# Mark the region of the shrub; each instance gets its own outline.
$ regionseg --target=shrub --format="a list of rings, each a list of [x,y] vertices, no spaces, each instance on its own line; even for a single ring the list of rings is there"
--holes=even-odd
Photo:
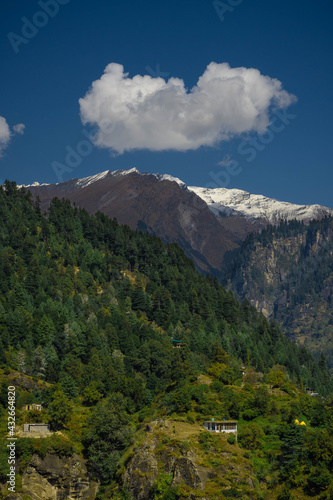
[[[208,450],[212,444],[216,442],[216,437],[212,435],[209,431],[202,431],[199,437],[199,446],[203,449]]]
[[[230,433],[228,436],[227,441],[229,444],[234,445],[236,442],[236,437],[234,433]]]
[[[277,498],[279,500],[291,500],[293,497],[290,492],[290,488],[288,486],[284,486],[282,490],[279,494]]]
[[[242,498],[243,494],[242,492],[233,487],[229,489],[222,490],[224,497],[230,497],[234,499],[237,498]]]
[[[332,478],[330,473],[326,467],[322,464],[318,464],[311,472],[308,478],[308,487],[310,491],[314,493],[318,493],[328,488],[331,482]]]
[[[68,440],[61,436],[55,435],[50,437],[41,439],[23,438],[18,439],[16,443],[16,448],[17,454],[20,459],[20,470],[24,469],[30,461],[34,453],[36,453],[43,458],[48,453],[57,455],[61,457],[66,456],[70,456],[74,453],[73,444]]]
[[[67,423],[72,413],[72,407],[68,399],[62,391],[58,391],[54,393],[52,402],[48,405],[48,414],[50,418],[51,424],[54,428],[60,428],[64,427]]]
[[[262,428],[258,424],[254,423],[250,423],[242,427],[239,433],[239,441],[242,446],[248,449],[255,449],[259,447],[260,441],[259,441],[264,435]]]
[[[186,440],[184,442],[183,440],[182,447],[184,451],[188,451],[190,447],[190,442]]]
[[[258,417],[258,411],[254,409],[247,409],[249,410],[245,410],[242,415],[242,418],[247,421],[253,420],[254,418]]]
[[[171,474],[163,473],[159,476],[153,488],[153,498],[157,500],[176,500],[181,497],[179,496],[177,488],[171,487],[171,485],[173,478]]]

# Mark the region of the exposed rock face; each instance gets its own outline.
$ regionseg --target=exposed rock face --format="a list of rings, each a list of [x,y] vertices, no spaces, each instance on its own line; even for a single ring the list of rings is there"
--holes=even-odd
[[[323,351],[327,358],[329,367],[333,370],[333,267],[332,263],[333,247],[333,219],[329,218],[321,222],[312,222],[307,226],[298,225],[281,227],[260,235],[252,236],[242,247],[229,276],[228,285],[241,300],[247,299],[268,318],[276,320],[280,325],[284,333],[300,344],[304,344],[315,354]]]
[[[47,383],[41,380],[37,382],[34,381],[31,377],[21,373],[15,373],[11,375],[10,376],[11,384],[29,391],[36,389],[40,390],[46,387],[47,387]]]
[[[186,456],[178,458],[175,462],[174,468],[173,485],[181,484],[183,482],[191,488],[196,489],[202,489],[204,486],[209,475],[207,470],[197,465],[195,460],[196,458],[194,452]]]
[[[156,457],[151,449],[143,450],[134,456],[125,472],[123,479],[125,484],[127,484],[133,497],[139,500],[143,500],[150,497],[149,496],[150,491],[158,476],[158,465]]]
[[[196,445],[192,446],[186,441],[186,450],[179,439],[170,436],[179,436],[178,432],[182,432],[183,440],[186,433],[191,429],[191,424],[176,424],[177,430],[175,435],[171,430],[169,421],[155,421],[146,426],[146,436],[129,461],[122,477],[122,481],[129,491],[134,500],[150,500],[161,494],[161,490],[156,489],[161,479],[165,487],[166,481],[170,488],[181,488],[182,498],[187,498],[192,500],[210,498],[206,493],[211,490],[211,481],[218,481],[223,479],[226,485],[231,478],[233,485],[241,483],[247,485],[250,489],[254,488],[252,480],[249,476],[251,468],[241,459],[236,463],[232,453],[219,450],[212,448],[208,455]],[[197,442],[198,436],[195,432],[191,434],[192,443]],[[218,459],[215,468],[209,465],[212,458]]]
[[[46,454],[43,459],[37,455],[34,455],[22,475],[22,487],[25,494],[30,496],[32,500],[73,500],[80,499],[93,500],[96,496],[98,485],[97,483],[89,479],[84,461],[76,455],[68,458],[61,458],[53,454]]]
[[[172,486],[178,485],[182,483],[193,489],[203,489],[210,471],[196,464],[196,458],[194,453],[188,453],[187,456],[178,456],[176,448],[171,447],[164,453],[159,456],[155,451],[156,445],[156,440],[150,445],[147,438],[131,460],[123,476],[123,481],[128,487],[133,498],[140,500],[144,500],[152,498],[152,488],[158,477],[160,471],[158,465],[158,456],[163,465],[163,472],[173,475]]]

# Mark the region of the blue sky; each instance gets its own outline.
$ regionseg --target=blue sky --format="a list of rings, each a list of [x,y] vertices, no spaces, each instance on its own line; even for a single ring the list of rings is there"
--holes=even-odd
[[[2,0],[0,8],[0,38],[1,70],[0,115],[7,122],[0,128],[4,132],[0,162],[0,181],[8,178],[19,183],[52,182],[88,176],[102,171],[136,167],[141,171],[167,173],[179,177],[190,185],[237,188],[296,203],[318,203],[332,207],[333,164],[332,155],[332,90],[333,86],[332,41],[333,2],[328,0],[315,1],[257,0],[227,0],[214,7],[213,1],[118,2],[74,0],[26,1]],[[126,122],[123,113],[108,107],[108,99],[98,87],[89,99],[85,97],[93,82],[100,80],[106,67],[111,63],[122,65],[124,73],[116,85],[114,75],[123,72],[115,65],[104,84],[112,87],[112,100],[129,99],[128,89],[136,85],[143,89],[160,85],[161,89],[138,107],[131,107]],[[283,106],[282,89],[272,91],[272,100],[254,116],[245,115],[244,97],[269,90],[274,78],[280,81],[289,101]],[[230,90],[223,81],[233,73],[233,68],[247,68],[237,73],[238,81],[244,83],[251,67],[256,69],[254,87],[240,86],[239,94],[223,95]],[[200,77],[208,75],[217,70],[221,87],[208,84],[189,101],[188,97]],[[108,112],[113,128],[100,141],[101,147],[92,144],[93,138]],[[173,83],[168,78],[183,79],[183,89]],[[76,158],[66,158],[69,152],[76,151]],[[175,130],[185,131],[180,141]],[[149,76],[137,82],[134,75]],[[137,135],[135,126],[142,123],[142,128]],[[96,101],[100,107],[95,121]],[[59,164],[67,168],[60,173]],[[230,104],[229,115],[224,109]],[[181,112],[184,101],[186,110]]]

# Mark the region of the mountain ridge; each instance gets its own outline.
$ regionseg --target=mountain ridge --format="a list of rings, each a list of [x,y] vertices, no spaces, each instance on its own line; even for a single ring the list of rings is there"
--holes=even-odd
[[[180,179],[167,174],[152,174],[145,172],[139,172],[135,167],[128,170],[106,171],[80,179],[73,179],[57,184],[43,184],[35,183],[25,186],[34,196],[40,198],[42,211],[46,211],[53,197],[67,198],[73,203],[85,209],[91,214],[101,211],[111,217],[116,217],[119,222],[132,228],[146,231],[161,238],[166,242],[174,242],[180,245],[189,257],[193,259],[198,269],[202,272],[211,274],[221,279],[226,272],[233,258],[248,234],[262,230],[273,221],[277,224],[284,220],[298,219],[307,223],[314,218],[320,219],[328,215],[333,215],[333,209],[315,205],[297,205],[270,199],[261,195],[251,195],[245,191],[222,188],[211,189],[188,186]],[[239,205],[235,204],[235,192],[238,194]]]
[[[80,179],[72,179],[63,183],[50,184],[46,183],[41,184],[36,182],[30,185],[23,185],[18,187],[29,187],[58,186],[69,182],[73,183],[73,188],[82,188],[109,177],[118,177],[128,175],[135,173],[141,176],[154,176],[160,181],[166,181],[175,182],[184,190],[192,191],[204,201],[216,217],[227,216],[242,216],[252,221],[258,219],[262,219],[266,221],[270,224],[277,224],[282,221],[297,220],[307,222],[314,219],[318,220],[326,215],[333,215],[333,209],[319,204],[298,204],[282,201],[259,194],[253,194],[241,189],[231,188],[211,188],[195,186],[187,186],[185,182],[178,178],[168,174],[141,172],[135,167],[128,169],[120,169],[113,171],[109,170]]]
[[[306,222],[315,219],[317,220],[326,215],[333,215],[333,209],[318,204],[302,205],[281,201],[261,195],[251,194],[246,191],[237,189],[219,188],[212,189],[190,186],[189,188],[204,200],[216,216],[231,216],[238,215],[243,216],[249,220],[262,219],[266,220],[270,224],[278,224],[283,221],[295,220]]]
[[[209,209],[206,203],[194,193],[188,190],[180,188],[178,183],[171,182],[169,178],[162,179],[150,174],[141,174],[135,169],[128,171],[105,172],[96,177],[90,177],[80,180],[72,180],[55,185],[36,185],[26,187],[34,197],[40,197],[41,211],[47,211],[50,203],[54,197],[67,198],[73,203],[85,209],[91,214],[100,211],[111,217],[116,217],[119,223],[127,225],[133,229],[145,230],[151,234],[161,237],[165,242],[177,242],[193,260],[200,270],[220,277],[224,265],[223,260],[226,253],[235,251],[240,246],[240,239],[229,230],[223,227]]]

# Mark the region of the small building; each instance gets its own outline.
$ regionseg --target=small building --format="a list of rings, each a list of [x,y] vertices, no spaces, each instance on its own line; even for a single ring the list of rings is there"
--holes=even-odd
[[[41,411],[42,409],[42,404],[32,403],[31,404],[27,404],[22,406],[22,410],[25,411],[36,411],[34,410]]]
[[[45,423],[29,423],[23,425],[23,432],[27,432],[32,433],[36,432],[43,433],[47,433],[51,430],[49,430],[49,425]]]
[[[205,429],[211,432],[215,432],[222,433],[228,432],[226,433],[232,432],[237,434],[237,421],[235,420],[229,420],[217,421],[211,420],[213,421],[207,421],[203,424]]]
[[[173,339],[173,338],[171,339],[173,348],[181,348],[182,346],[182,342],[179,340]]]

